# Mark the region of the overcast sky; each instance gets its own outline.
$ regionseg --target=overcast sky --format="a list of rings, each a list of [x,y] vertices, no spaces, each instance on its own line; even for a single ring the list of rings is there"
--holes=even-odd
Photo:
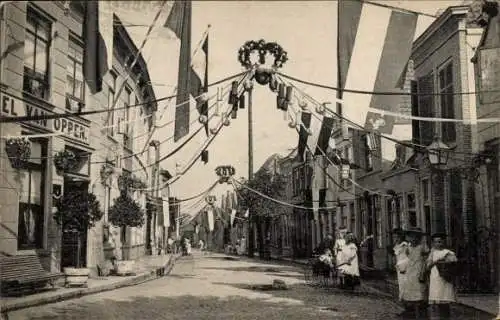
[[[237,50],[245,41],[263,39],[277,42],[288,52],[289,60],[282,68],[282,72],[299,78],[329,85],[336,85],[336,1],[193,1],[192,50],[196,49],[204,31],[211,25],[209,42],[209,83],[243,71],[237,59]],[[205,165],[200,161],[184,176],[172,186],[173,194],[182,199],[201,192],[214,182],[216,178],[214,170],[217,165],[230,164],[236,168],[236,175],[247,177],[248,168],[247,129],[247,109],[238,111],[238,118],[231,121],[230,127],[224,127],[209,148],[209,163]],[[254,91],[253,125],[254,139],[254,172],[258,169],[267,158],[275,153],[286,154],[298,144],[296,130],[289,129],[282,113],[276,109],[275,96],[268,88],[257,85]],[[154,86],[157,97],[171,95],[176,84],[179,49],[179,41],[163,25],[173,3],[169,1],[143,51]],[[127,29],[138,46],[143,40],[149,25],[159,7],[159,1],[152,1],[148,6],[143,4],[139,13],[122,2],[115,2],[112,6],[124,24],[142,24]],[[450,5],[460,5],[464,1],[375,1],[426,13],[434,14]],[[202,133],[172,158],[161,163],[162,167],[174,173],[176,163],[185,166],[207,136]],[[330,101],[336,92],[298,85],[318,101]],[[174,114],[175,99],[169,104],[164,102],[159,104],[160,113],[166,108],[162,123],[172,121]],[[173,125],[169,125],[160,131],[157,139],[161,141],[173,135]],[[432,22],[432,18],[418,19],[417,36]],[[164,155],[176,147],[173,143],[164,143],[161,150]],[[219,195],[229,189],[229,185],[219,185],[213,193]],[[200,126],[197,122],[191,128],[191,133]],[[186,208],[195,201],[186,202]]]

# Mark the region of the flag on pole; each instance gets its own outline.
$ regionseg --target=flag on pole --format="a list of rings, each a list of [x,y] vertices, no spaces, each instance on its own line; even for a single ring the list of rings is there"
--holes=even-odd
[[[230,225],[233,226],[234,221],[236,214],[236,209],[233,208],[231,211],[230,220]]]
[[[304,155],[309,135],[308,136],[307,129],[309,128],[311,121],[311,113],[306,112],[302,112],[301,119],[301,121],[302,125],[300,127],[299,131],[298,152],[297,151],[298,160],[302,162],[305,160]]]
[[[317,221],[319,214],[319,209],[321,200],[324,200],[324,193],[321,192],[327,187],[325,170],[326,170],[325,165],[325,160],[324,156],[315,156],[313,164],[312,182],[311,191],[312,191],[313,209],[314,220]],[[323,194],[323,197],[320,196]]]
[[[402,91],[398,86],[407,65],[410,55],[418,18],[417,14],[395,10],[360,1],[338,0],[338,12],[339,82],[339,87],[368,91],[386,91],[395,92]],[[378,112],[372,112],[369,108],[397,111],[402,96],[394,95],[372,95],[343,92],[343,114],[346,118],[371,130],[377,130],[382,133],[391,134],[394,124],[394,117],[383,116]]]
[[[164,26],[171,29],[180,40],[180,46],[177,89],[174,132],[174,142],[189,134],[190,111],[190,104],[191,52],[191,24],[192,6],[191,1],[175,1]]]
[[[199,97],[196,100],[196,106],[199,114],[207,117],[207,121],[204,123],[205,131],[207,136],[209,135],[208,124],[208,100],[206,96],[208,92],[208,32],[207,32],[201,48],[203,50],[197,50],[192,58],[191,69],[191,95],[194,97]],[[199,96],[205,93],[205,97],[201,97]]]
[[[236,192],[232,192],[232,208],[237,208],[238,203],[237,200]]]
[[[163,207],[163,227],[168,228],[170,225],[170,218],[169,203],[168,199],[163,199],[162,203]]]
[[[332,132],[334,124],[334,119],[331,117],[326,117],[323,113],[319,113],[315,112],[311,117],[310,123],[309,127],[313,134],[307,137],[307,144],[310,150],[315,154],[322,154],[322,152],[326,152],[328,146],[328,142]]]
[[[83,26],[83,37],[85,45],[84,49],[83,70],[83,75],[86,82],[89,87],[91,93],[95,94],[102,91],[102,84],[104,76],[110,67],[108,64],[108,50],[100,29],[100,18],[105,18],[99,14],[99,1],[85,1],[85,10]]]
[[[207,213],[208,227],[210,232],[212,232],[214,229],[214,214],[212,206],[207,209]]]

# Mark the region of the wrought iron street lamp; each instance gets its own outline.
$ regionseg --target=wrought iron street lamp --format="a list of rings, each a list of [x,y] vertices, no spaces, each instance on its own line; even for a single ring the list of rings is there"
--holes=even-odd
[[[439,137],[435,137],[432,143],[427,147],[428,155],[429,162],[433,165],[446,165],[448,161],[450,149],[450,147],[444,143],[443,143]]]

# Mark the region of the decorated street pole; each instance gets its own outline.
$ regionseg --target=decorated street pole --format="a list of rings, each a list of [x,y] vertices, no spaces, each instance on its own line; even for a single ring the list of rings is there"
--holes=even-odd
[[[277,100],[278,108],[286,112],[287,108],[287,101],[285,97],[283,84],[278,91],[278,82],[275,75],[278,68],[281,68],[284,63],[288,60],[287,53],[280,45],[275,42],[267,42],[262,39],[258,41],[248,41],[238,50],[238,59],[241,65],[246,69],[251,72],[251,77],[244,84],[244,88],[248,95],[248,180],[253,179],[253,131],[252,104],[253,80],[262,85],[268,85],[271,91],[278,92],[278,98]],[[248,225],[248,256],[253,258],[255,249],[254,232],[255,213],[249,210]],[[271,65],[266,65],[266,57],[273,56],[274,60]],[[252,53],[257,53],[258,61],[251,61]],[[291,86],[286,89],[287,96],[291,96]]]

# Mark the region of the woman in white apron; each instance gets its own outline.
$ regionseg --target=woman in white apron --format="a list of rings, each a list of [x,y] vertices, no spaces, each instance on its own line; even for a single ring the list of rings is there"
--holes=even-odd
[[[397,276],[399,292],[399,299],[402,300],[402,295],[404,286],[406,279],[406,269],[408,265],[408,242],[405,241],[404,233],[402,229],[397,228],[393,230],[394,238],[394,242],[393,253],[394,251],[396,265],[395,265]]]
[[[345,244],[342,249],[342,251],[339,251],[337,258],[339,275],[341,281],[340,286],[345,289],[353,289],[361,283],[359,279],[360,275],[359,270],[358,257],[357,253],[358,249],[355,243],[354,235],[351,233],[347,233],[345,236]]]
[[[435,315],[437,319],[448,319],[451,317],[450,312],[450,304],[456,302],[455,290],[453,280],[453,267],[456,266],[457,259],[455,253],[452,251],[444,248],[446,237],[444,234],[439,233],[432,236],[432,249],[427,260],[427,267],[430,271],[429,286],[429,302],[432,306],[431,310],[433,319]]]
[[[422,275],[425,271],[425,263],[428,252],[428,248],[422,240],[424,233],[420,228],[409,228],[406,232],[407,239],[409,244],[407,249],[408,261],[406,268],[404,284],[402,287],[401,298],[406,310],[401,316],[404,316],[408,318],[421,319],[427,317],[427,303],[425,294],[426,288],[426,282]]]

